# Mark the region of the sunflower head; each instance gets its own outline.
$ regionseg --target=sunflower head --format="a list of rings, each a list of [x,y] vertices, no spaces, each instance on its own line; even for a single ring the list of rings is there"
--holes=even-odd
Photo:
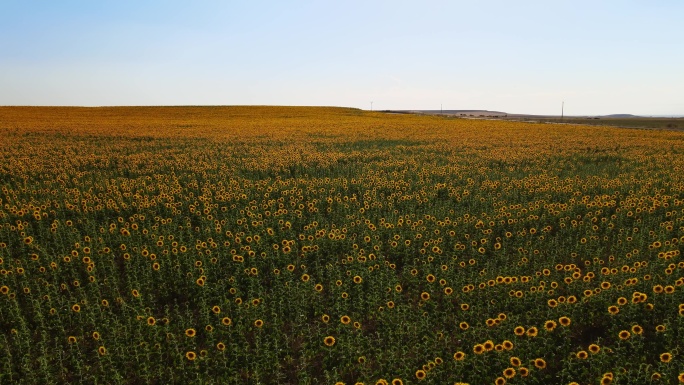
[[[664,363],[668,363],[672,360],[673,356],[671,353],[667,352],[666,353],[662,353],[660,356],[660,361]]]

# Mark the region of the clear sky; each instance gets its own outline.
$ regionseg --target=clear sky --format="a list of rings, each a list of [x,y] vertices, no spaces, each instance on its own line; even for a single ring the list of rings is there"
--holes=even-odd
[[[0,105],[319,105],[343,106],[372,109],[440,109],[485,109],[516,113],[559,114],[563,100],[568,115],[627,113],[650,115],[684,115],[684,0],[465,1],[399,0],[222,1],[64,0],[0,0]]]

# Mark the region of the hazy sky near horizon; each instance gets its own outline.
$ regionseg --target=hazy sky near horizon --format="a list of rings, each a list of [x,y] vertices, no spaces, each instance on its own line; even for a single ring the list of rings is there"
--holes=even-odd
[[[0,0],[0,105],[328,105],[371,109],[400,109],[492,109],[512,113],[559,114],[563,100],[567,115],[627,113],[647,115],[684,115],[684,0],[468,1],[355,1],[180,1]]]

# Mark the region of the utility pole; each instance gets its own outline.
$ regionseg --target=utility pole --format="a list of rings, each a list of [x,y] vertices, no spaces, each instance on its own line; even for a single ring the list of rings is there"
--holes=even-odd
[[[370,102],[371,106],[371,111],[373,111],[373,101]]]
[[[561,122],[563,122],[564,116],[564,100],[562,103],[562,109]]]

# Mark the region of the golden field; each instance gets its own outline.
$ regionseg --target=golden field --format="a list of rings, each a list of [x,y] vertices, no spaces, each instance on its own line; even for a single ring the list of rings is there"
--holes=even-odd
[[[684,133],[570,125],[555,125],[376,113],[344,108],[298,107],[0,107],[0,383],[213,384],[414,384],[631,384],[684,382],[684,196]]]

